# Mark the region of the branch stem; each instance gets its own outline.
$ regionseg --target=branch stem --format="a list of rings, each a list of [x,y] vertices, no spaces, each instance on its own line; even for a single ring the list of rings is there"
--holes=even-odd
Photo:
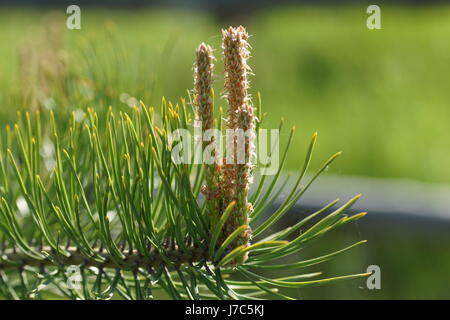
[[[47,258],[41,259],[33,258],[18,250],[8,249],[1,253],[0,260],[0,269],[6,270],[17,269],[26,266],[54,266],[58,263],[65,266],[74,265],[82,265],[87,267],[108,268],[119,268],[123,270],[135,270],[139,268],[146,269],[159,267],[163,265],[176,268],[182,265],[199,262],[208,258],[208,249],[203,247],[189,246],[186,251],[176,248],[167,249],[164,254],[168,258],[165,260],[157,250],[152,248],[146,256],[134,250],[130,252],[127,250],[123,252],[125,258],[119,261],[112,259],[110,254],[105,250],[95,249],[100,259],[87,256],[79,251],[74,247],[67,248],[68,256],[57,254],[54,250],[49,247],[44,247],[39,251],[51,257],[54,259]],[[170,265],[166,262],[169,259]]]

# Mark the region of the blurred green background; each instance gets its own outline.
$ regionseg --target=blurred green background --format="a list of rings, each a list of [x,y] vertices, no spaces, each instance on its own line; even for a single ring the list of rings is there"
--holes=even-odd
[[[344,156],[329,169],[328,173],[386,178],[405,178],[431,183],[445,184],[450,182],[450,129],[450,6],[381,6],[382,30],[366,29],[367,5],[301,5],[266,6],[258,10],[221,19],[209,12],[177,7],[165,8],[115,9],[82,7],[81,30],[69,30],[65,28],[66,7],[34,8],[0,7],[0,123],[13,123],[16,110],[35,108],[39,106],[60,111],[83,109],[89,106],[105,110],[109,105],[124,110],[136,99],[143,100],[148,105],[159,105],[162,95],[176,103],[192,86],[192,67],[196,46],[203,40],[217,49],[217,79],[215,87],[218,105],[226,102],[219,98],[222,85],[222,72],[220,55],[221,29],[236,24],[244,24],[251,35],[252,55],[250,63],[255,75],[251,80],[251,94],[261,93],[264,112],[268,113],[265,126],[276,127],[283,116],[286,126],[297,126],[297,132],[287,165],[287,169],[298,169],[302,163],[308,140],[313,132],[319,131],[319,140],[315,152],[314,169],[335,151],[344,151]],[[321,241],[305,255],[330,252],[361,238],[368,238],[371,243],[322,266],[327,274],[336,275],[364,271],[369,264],[381,265],[383,278],[381,290],[368,290],[363,282],[351,282],[296,292],[298,298],[413,299],[450,299],[450,234],[419,233],[408,229],[397,230],[366,227],[362,233],[353,225]]]

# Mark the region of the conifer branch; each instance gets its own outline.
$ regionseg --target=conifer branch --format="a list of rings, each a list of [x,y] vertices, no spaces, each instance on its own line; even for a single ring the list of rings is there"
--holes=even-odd
[[[214,57],[210,46],[202,44],[198,47],[194,68],[194,87],[191,110],[184,99],[175,105],[163,99],[160,108],[148,107],[143,103],[125,112],[116,112],[111,108],[103,116],[89,107],[83,115],[45,112],[19,113],[15,124],[0,131],[0,297],[11,299],[42,298],[47,291],[73,299],[109,299],[113,297],[128,299],[147,299],[158,298],[153,291],[162,290],[174,299],[251,299],[262,294],[278,298],[290,298],[277,291],[281,288],[303,288],[367,276],[366,273],[313,280],[321,273],[270,276],[256,273],[260,270],[290,270],[318,264],[334,258],[363,243],[363,241],[313,259],[286,264],[283,259],[296,254],[311,242],[336,229],[363,217],[365,213],[348,216],[344,213],[358,200],[358,195],[336,209],[337,199],[292,226],[273,232],[272,228],[283,218],[309,188],[314,181],[341,153],[331,156],[309,181],[304,182],[318,134],[313,135],[300,173],[292,189],[284,190],[286,183],[281,183],[282,170],[294,132],[292,128],[278,169],[272,177],[261,176],[252,190],[256,129],[262,127],[262,120],[256,118],[256,111],[261,114],[261,104],[253,106],[249,93],[249,52],[248,35],[244,27],[223,30],[223,48],[225,76],[225,95],[229,106],[227,124],[228,129],[248,131],[243,144],[244,161],[229,163],[213,150],[212,159],[221,161],[199,164],[192,162],[194,156],[188,153],[189,163],[177,161],[176,153],[179,144],[174,131],[193,132],[193,116],[202,123],[202,130],[218,129],[221,115],[214,116],[213,71]],[[66,273],[73,265],[80,269],[81,287],[68,287],[72,278]],[[232,138],[233,160],[239,160],[239,138]],[[288,194],[277,208],[274,201],[282,191]],[[202,151],[218,142],[215,137],[202,144]]]

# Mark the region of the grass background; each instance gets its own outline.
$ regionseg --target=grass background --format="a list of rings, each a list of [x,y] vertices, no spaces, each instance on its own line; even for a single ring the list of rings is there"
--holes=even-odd
[[[391,178],[404,178],[436,183],[448,183],[450,179],[450,132],[449,128],[450,110],[450,6],[404,7],[382,7],[382,30],[367,30],[365,5],[348,6],[322,6],[282,7],[261,10],[230,21],[222,21],[205,12],[172,9],[116,10],[101,8],[82,8],[82,29],[70,31],[63,27],[64,43],[61,49],[67,58],[67,76],[58,88],[52,89],[53,108],[61,112],[92,107],[105,110],[110,105],[118,109],[129,108],[123,101],[124,93],[144,101],[147,105],[158,104],[162,95],[175,102],[192,87],[192,65],[196,46],[203,40],[217,49],[217,104],[225,104],[219,97],[222,86],[220,51],[220,29],[232,24],[244,24],[251,34],[252,56],[250,63],[255,74],[251,81],[252,93],[261,92],[264,111],[269,113],[266,126],[274,127],[283,116],[287,126],[295,125],[298,129],[287,165],[289,169],[299,169],[310,135],[319,131],[319,142],[316,148],[314,168],[334,152],[344,150],[344,156],[329,169],[330,173]],[[363,288],[364,283],[343,283],[333,287],[299,291],[298,298],[449,298],[447,274],[450,264],[448,236],[419,236],[411,231],[380,233],[376,230],[364,236],[376,241],[366,252],[362,248],[324,267],[332,274],[360,272],[361,267],[376,262],[386,270],[383,291],[373,292]],[[0,15],[0,124],[13,123],[16,110],[28,108],[27,101],[23,100],[19,52],[29,39],[38,38],[50,9],[2,8]],[[361,237],[355,230],[347,229],[316,248],[317,252],[327,252],[331,242],[343,243]],[[64,20],[64,8],[53,8],[60,11]]]

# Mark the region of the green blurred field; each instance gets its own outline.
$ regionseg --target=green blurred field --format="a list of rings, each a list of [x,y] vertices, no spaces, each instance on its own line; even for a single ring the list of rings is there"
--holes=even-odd
[[[361,5],[349,7],[288,7],[263,10],[238,21],[222,22],[203,12],[147,9],[136,11],[128,10],[82,9],[82,30],[66,31],[63,48],[67,59],[67,77],[52,92],[54,108],[62,112],[90,107],[106,110],[109,105],[119,109],[129,108],[120,98],[124,93],[142,100],[148,105],[159,105],[162,96],[176,102],[192,85],[192,67],[196,45],[203,41],[217,49],[217,105],[226,103],[220,97],[221,88],[220,29],[232,24],[244,24],[251,34],[252,54],[251,65],[255,74],[252,80],[252,93],[261,92],[264,112],[268,113],[266,126],[277,127],[280,118],[284,116],[286,127],[296,126],[297,132],[287,165],[291,169],[299,168],[302,163],[308,141],[313,132],[319,131],[319,142],[315,149],[314,168],[336,151],[343,151],[345,155],[330,168],[329,173],[411,179],[440,183],[450,183],[450,132],[448,122],[450,118],[450,6],[426,7],[382,7],[382,30],[367,30],[365,7]],[[353,255],[349,254],[327,267],[328,275],[363,271],[361,267],[376,262],[386,269],[386,287],[378,293],[360,289],[364,284],[344,283],[332,288],[298,292],[299,298],[448,298],[448,284],[440,280],[446,277],[450,261],[447,244],[436,238],[423,242],[412,233],[398,234],[394,233],[377,242],[368,253],[361,248]],[[16,110],[28,108],[24,100],[19,53],[28,39],[37,37],[49,11],[0,8],[0,123],[13,123]],[[328,253],[330,243],[346,243],[360,238],[354,229],[322,244],[320,253]],[[378,235],[369,235],[376,240]]]
[[[262,92],[264,111],[269,112],[268,125],[275,126],[283,116],[288,127],[294,125],[298,128],[295,149],[303,159],[306,141],[314,131],[318,131],[320,139],[316,154],[317,162],[333,152],[343,150],[345,156],[331,168],[334,173],[345,174],[416,179],[437,182],[450,182],[450,170],[448,160],[450,155],[448,121],[450,117],[450,90],[449,86],[450,62],[450,7],[418,8],[382,8],[382,30],[368,30],[365,26],[366,15],[364,6],[348,7],[295,7],[263,11],[238,22],[246,25],[252,35],[253,56],[251,62],[255,75],[252,81],[252,93]],[[106,90],[111,86],[117,96],[123,91],[149,104],[158,104],[162,95],[176,102],[192,86],[191,69],[196,45],[203,40],[220,49],[220,29],[233,22],[219,22],[209,15],[200,12],[148,10],[137,11],[90,9],[82,10],[82,30],[65,31],[67,52],[72,58],[68,67],[80,78],[85,77],[97,82],[95,90]],[[19,80],[18,51],[27,37],[34,37],[48,10],[1,9],[0,13],[0,89],[0,111],[3,119],[10,117],[12,109],[18,108],[21,86]],[[120,105],[120,100],[112,98],[107,101],[96,99],[75,100],[60,108],[82,108],[88,105],[97,108],[104,108],[105,104]],[[217,97],[221,90],[221,64],[219,59],[217,65]],[[86,46],[93,52],[89,57],[90,65],[77,58],[86,54]],[[288,163],[289,168],[297,168],[301,162],[292,155]]]

